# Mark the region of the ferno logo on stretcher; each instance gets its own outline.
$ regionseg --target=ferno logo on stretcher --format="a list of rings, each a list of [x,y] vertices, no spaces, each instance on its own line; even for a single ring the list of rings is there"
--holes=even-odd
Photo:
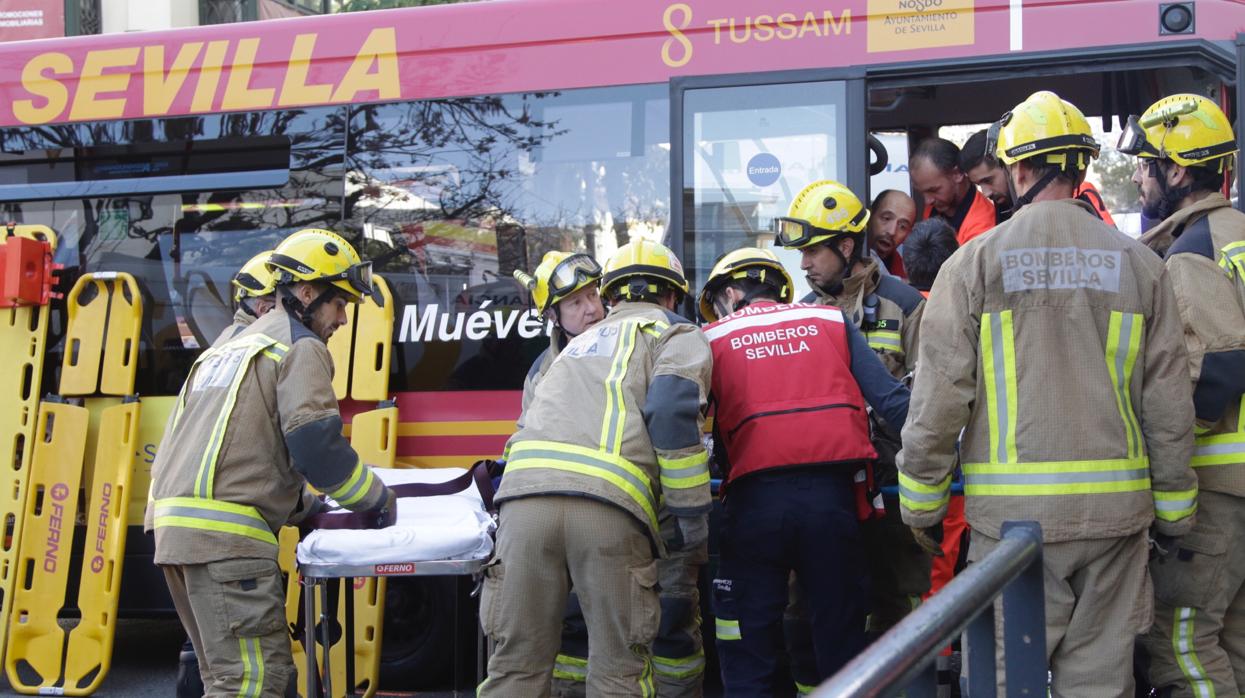
[[[176,45],[150,45],[88,50],[77,63],[68,53],[53,51],[34,55],[21,68],[21,85],[31,98],[13,100],[12,113],[20,123],[38,124],[67,118],[71,121],[116,119],[125,116],[157,116],[175,113],[263,109],[356,101],[362,96],[393,100],[401,97],[395,27],[381,27],[370,30],[345,70],[335,69],[337,61],[317,62],[318,33],[298,34],[289,46],[270,48],[261,37],[187,42]],[[256,67],[283,63],[280,83],[256,84],[253,74]]]

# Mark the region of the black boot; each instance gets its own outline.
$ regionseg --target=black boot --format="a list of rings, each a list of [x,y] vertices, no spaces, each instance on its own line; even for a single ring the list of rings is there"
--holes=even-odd
[[[176,684],[176,698],[202,698],[205,692],[200,672],[199,664],[191,642],[186,640],[179,655],[179,663]]]

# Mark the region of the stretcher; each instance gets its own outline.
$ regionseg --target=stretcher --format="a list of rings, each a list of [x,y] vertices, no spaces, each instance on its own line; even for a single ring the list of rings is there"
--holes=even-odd
[[[476,473],[461,469],[414,470],[415,469],[376,469],[376,474],[388,485],[399,489],[397,522],[389,528],[375,530],[329,529],[314,530],[297,547],[297,563],[302,586],[303,647],[316,647],[318,630],[321,647],[334,644],[334,604],[330,597],[331,585],[342,579],[344,619],[340,620],[345,657],[353,656],[356,627],[354,616],[356,579],[401,576],[450,576],[477,575],[492,553],[496,523],[485,501],[491,501],[491,492],[485,492],[469,478]],[[344,676],[333,669],[334,652],[305,652],[305,676],[309,678],[305,696],[354,696],[349,687],[356,686],[353,665],[347,661]],[[449,481],[467,483],[461,492],[414,498],[401,496],[405,486],[438,486]],[[334,691],[333,680],[344,680],[346,692]],[[483,651],[483,637],[477,632],[477,652]],[[349,517],[347,513],[323,515]],[[458,676],[458,654],[454,674]]]
[[[392,335],[395,308],[392,294],[386,281],[380,275],[372,275],[373,284],[383,300],[383,305],[379,305],[369,296],[361,304],[350,304],[347,309],[347,325],[332,336],[327,344],[336,368],[333,379],[335,397],[340,401],[349,397],[362,402],[379,402],[389,398],[388,391],[392,349]]]
[[[67,297],[69,319],[58,394],[79,396],[102,393],[120,396],[120,402],[100,409],[92,429],[91,409],[51,395],[39,405],[34,455],[30,470],[23,538],[18,546],[19,582],[13,592],[4,669],[14,690],[24,694],[90,695],[101,685],[110,668],[127,528],[129,498],[141,405],[132,392],[142,314],[142,296],[135,278],[125,273],[83,273]],[[62,607],[77,606],[81,618],[68,632],[57,622]],[[86,517],[86,537],[77,554],[74,543],[79,516]],[[77,588],[69,590],[68,582],[72,568],[80,569]]]
[[[5,528],[5,535],[0,536],[0,658],[6,654],[8,622],[19,564],[18,547],[24,530],[28,480],[34,449],[40,387],[42,383],[46,338],[49,321],[49,306],[45,304],[0,307],[0,355],[6,358],[6,369],[0,373],[0,518]],[[13,235],[26,239],[46,241],[49,247],[48,255],[55,249],[56,235],[46,226],[24,225],[14,227]],[[5,247],[7,238],[0,235],[0,248]]]

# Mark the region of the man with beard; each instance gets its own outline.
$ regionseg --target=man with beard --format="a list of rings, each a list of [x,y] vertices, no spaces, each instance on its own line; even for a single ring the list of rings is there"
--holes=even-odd
[[[777,242],[788,249],[798,249],[802,255],[801,267],[813,292],[802,301],[835,306],[862,331],[868,343],[894,377],[902,378],[915,368],[918,333],[925,300],[918,291],[896,278],[880,273],[878,261],[864,257],[865,232],[870,213],[850,190],[835,181],[825,180],[812,183],[799,193],[791,205],[786,219],[806,221],[809,225],[780,227]],[[877,635],[888,629],[919,604],[930,585],[930,556],[919,546],[898,516],[898,500],[886,497],[886,516],[861,523],[871,579],[869,632]],[[872,441],[878,453],[874,480],[879,487],[898,484],[893,455],[898,451],[900,424],[887,425],[874,415]],[[795,680],[808,686],[815,675],[802,648],[809,633],[798,620],[790,628]]]
[[[1131,117],[1118,149],[1139,158],[1132,181],[1138,185],[1144,215],[1163,221],[1144,235],[1142,241],[1165,258],[1184,328],[1184,338],[1189,354],[1195,413],[1195,449],[1192,462],[1200,488],[1198,517],[1192,532],[1167,547],[1170,554],[1152,559],[1150,569],[1156,596],[1154,625],[1143,641],[1150,655],[1150,680],[1163,696],[1241,695],[1245,688],[1245,549],[1240,542],[1245,536],[1245,332],[1245,217],[1219,192],[1233,169],[1237,147],[1230,123],[1214,101],[1198,95],[1179,94],[1157,101],[1139,118]]]
[[[996,220],[1000,223],[1010,218],[1014,198],[1007,184],[1006,171],[993,156],[987,156],[985,151],[987,131],[984,129],[972,134],[961,150],[960,159],[960,167],[970,180],[996,206]],[[1084,201],[1092,206],[1096,215],[1105,222],[1111,225],[1115,225],[1113,218],[1107,209],[1101,195],[1091,182],[1085,181],[1076,188],[1074,198]]]
[[[885,190],[876,196],[872,204],[868,230],[868,242],[870,250],[892,275],[902,278],[906,277],[904,262],[897,250],[912,229],[916,212],[915,202],[908,194],[897,190]]]
[[[928,138],[920,143],[910,158],[909,171],[914,193],[918,192],[924,197],[925,205],[922,220],[935,215],[944,218],[957,232],[957,241],[962,245],[969,240],[988,231],[996,225],[996,214],[994,204],[976,189],[960,167],[960,151],[952,142],[941,138]]]

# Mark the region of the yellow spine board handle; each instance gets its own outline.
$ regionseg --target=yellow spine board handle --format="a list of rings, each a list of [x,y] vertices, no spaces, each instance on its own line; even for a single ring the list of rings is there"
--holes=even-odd
[[[70,632],[65,662],[65,695],[89,695],[99,688],[110,670],[125,548],[131,484],[134,467],[133,455],[138,449],[140,405],[136,400],[107,408],[102,412],[95,461],[95,469],[88,508],[84,555],[77,598],[81,616],[78,625]]]
[[[78,498],[89,419],[87,408],[60,403],[42,402],[40,408],[25,513],[25,531],[19,548],[17,577],[9,620],[9,645],[5,660],[6,673],[13,688],[20,693],[34,694],[57,685],[61,681],[65,632],[57,623],[58,614],[65,601],[70,567]]]
[[[109,306],[107,334],[104,345],[99,392],[106,395],[125,396],[132,393],[138,360],[139,340],[143,315],[143,298],[138,282],[132,275],[122,272],[95,273],[96,279],[112,282]]]
[[[8,621],[18,569],[17,559],[25,523],[27,484],[34,451],[34,432],[38,419],[38,399],[44,365],[49,305],[0,309],[0,354],[9,361],[7,369],[0,373],[0,442],[6,449],[0,457],[0,523],[8,533],[0,541],[0,658],[6,654]],[[54,250],[58,239],[49,227],[38,225],[18,225],[7,228],[11,235],[47,241]],[[4,236],[0,236],[0,244],[4,244]]]
[[[350,392],[354,400],[379,402],[388,399],[389,376],[392,352],[392,341],[395,312],[392,293],[386,281],[378,275],[373,275],[373,285],[384,300],[384,305],[379,307],[370,296],[358,306],[353,351]]]
[[[356,321],[358,304],[351,303],[346,307],[347,325],[339,329],[332,335],[327,343],[328,348],[333,361],[334,370],[333,383],[335,398],[340,401],[347,398],[351,365],[351,353],[356,325]]]
[[[77,279],[66,300],[68,319],[59,391],[63,395],[91,395],[97,391],[107,321],[109,300],[107,284],[102,280],[96,280],[95,274],[86,273]]]

